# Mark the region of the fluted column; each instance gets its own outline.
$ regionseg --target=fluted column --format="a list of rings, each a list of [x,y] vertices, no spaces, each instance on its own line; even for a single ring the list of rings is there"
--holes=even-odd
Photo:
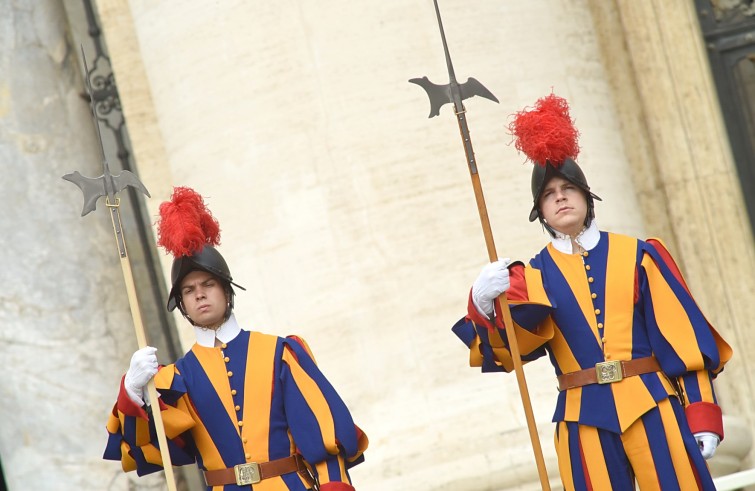
[[[710,321],[734,348],[734,357],[715,384],[724,413],[730,415],[731,431],[737,433],[731,442],[742,442],[743,430],[751,442],[755,428],[753,386],[755,340],[749,333],[752,324],[750,306],[755,295],[755,250],[752,232],[742,197],[742,189],[730,151],[693,2],[685,0],[654,2],[623,0],[608,2],[594,0],[589,3],[602,40],[603,57],[614,91],[618,112],[624,127],[623,138],[634,169],[633,178],[641,198],[649,234],[666,236],[693,292]],[[741,459],[749,447],[725,441],[720,452],[726,454],[728,445],[737,445],[731,451]],[[720,472],[732,467],[730,459]]]

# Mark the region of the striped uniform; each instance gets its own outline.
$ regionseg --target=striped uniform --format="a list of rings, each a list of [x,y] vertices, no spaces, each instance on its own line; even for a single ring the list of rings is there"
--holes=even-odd
[[[561,476],[566,489],[634,490],[633,473],[644,490],[714,489],[707,467],[694,440],[693,432],[711,431],[723,437],[721,414],[711,382],[731,355],[731,349],[706,320],[689,292],[670,255],[659,240],[643,241],[621,235],[601,232],[596,246],[581,255],[562,253],[549,243],[527,266],[517,262],[510,267],[511,287],[507,294],[523,363],[548,355],[557,375],[586,369],[606,360],[632,360],[655,355],[663,371],[625,378],[617,383],[587,385],[559,392],[553,421],[557,423],[555,438]],[[511,371],[513,366],[501,320],[500,305],[496,305],[496,325],[477,312],[470,298],[468,313],[452,329],[470,349],[470,364],[488,371]],[[677,394],[685,396],[681,407]]]
[[[317,367],[305,343],[296,337],[285,338],[242,330],[234,339],[220,347],[210,348],[195,344],[190,351],[173,365],[161,367],[154,380],[160,393],[160,404],[173,465],[183,465],[196,462],[202,470],[224,469],[248,462],[265,462],[287,457],[298,451],[310,466],[324,490],[352,491],[347,469],[362,461],[367,444],[366,436],[355,425],[345,404]],[[109,439],[103,458],[122,461],[124,471],[135,470],[142,475],[162,469],[154,428],[144,410],[133,403],[126,393],[122,381],[119,397],[107,424]],[[256,491],[306,490],[305,480],[295,472],[263,480],[252,487]],[[231,491],[251,488],[229,485],[208,487],[208,491]]]

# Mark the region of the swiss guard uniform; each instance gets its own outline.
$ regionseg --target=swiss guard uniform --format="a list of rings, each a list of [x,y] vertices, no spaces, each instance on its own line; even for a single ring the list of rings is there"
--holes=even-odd
[[[154,378],[160,397],[159,403],[173,465],[197,464],[203,472],[209,491],[273,491],[318,489],[325,491],[353,491],[347,470],[362,461],[368,439],[355,424],[346,405],[319,369],[306,343],[295,335],[285,338],[241,329],[233,316],[231,293],[225,321],[216,331],[195,326],[196,342],[189,352],[174,364],[161,367]],[[121,461],[124,471],[136,470],[139,476],[161,470],[162,462],[155,432],[148,410],[133,401],[122,381],[119,395],[107,425],[110,437],[103,458]],[[230,292],[233,281],[224,259],[212,245],[206,244],[197,252],[175,258],[172,270],[172,287],[168,307],[171,311],[177,306],[186,315],[180,302],[180,283],[187,274],[197,269],[212,273],[223,281]],[[184,188],[177,188],[174,198],[184,192]]]
[[[540,193],[551,176],[559,176],[582,188],[588,200],[588,223],[577,240],[585,252],[573,255],[571,239],[543,224],[553,236],[551,242],[526,264],[519,262],[509,265],[510,287],[506,292],[523,363],[547,355],[556,371],[559,391],[553,420],[556,424],[555,441],[562,481],[566,490],[634,490],[635,477],[642,490],[715,490],[714,486],[694,434],[708,431],[723,439],[723,425],[712,382],[731,356],[731,349],[709,324],[691,295],[673,259],[660,241],[653,239],[644,241],[622,235],[599,231],[593,217],[593,199],[600,199],[590,192],[582,171],[572,158],[564,158],[560,165],[534,165],[532,184],[534,205],[530,221],[540,217],[538,207]],[[453,331],[470,349],[470,366],[481,367],[483,372],[511,371],[513,366],[498,302],[493,319],[479,312],[470,293],[467,316],[454,325]]]

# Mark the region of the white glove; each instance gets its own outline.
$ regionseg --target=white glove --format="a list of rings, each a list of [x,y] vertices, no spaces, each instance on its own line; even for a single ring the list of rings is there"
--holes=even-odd
[[[493,312],[493,301],[510,288],[510,282],[508,266],[510,263],[510,258],[506,258],[487,264],[481,271],[474,283],[472,289],[472,300],[478,312],[488,318]]]
[[[712,432],[699,432],[694,434],[696,441],[705,460],[712,458],[720,442],[720,439],[718,435]]]
[[[158,372],[158,364],[156,354],[157,348],[148,346],[135,352],[131,359],[130,366],[125,376],[124,382],[124,386],[129,397],[136,403],[141,406],[145,403],[144,397],[147,393],[143,390],[149,381]]]

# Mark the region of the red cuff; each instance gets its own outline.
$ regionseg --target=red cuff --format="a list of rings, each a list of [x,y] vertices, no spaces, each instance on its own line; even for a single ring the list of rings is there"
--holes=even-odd
[[[116,405],[117,410],[126,415],[143,419],[148,421],[148,416],[146,412],[142,407],[137,405],[129,396],[125,388],[124,381],[125,383],[125,374],[121,381],[120,388]]]
[[[321,485],[320,488],[321,491],[355,491],[354,487],[346,483],[342,482],[330,482]]]
[[[685,412],[689,427],[693,434],[706,431],[716,433],[722,441],[724,437],[722,414],[720,407],[715,404],[707,402],[695,402],[686,407]]]

